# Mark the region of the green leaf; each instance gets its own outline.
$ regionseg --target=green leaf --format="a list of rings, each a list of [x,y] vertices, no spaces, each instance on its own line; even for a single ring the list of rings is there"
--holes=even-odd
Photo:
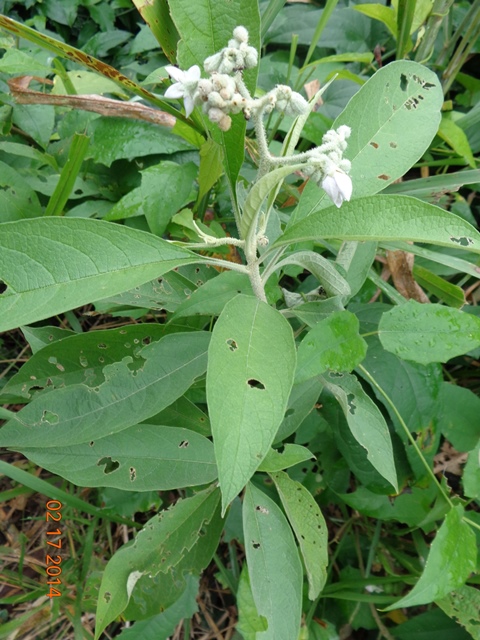
[[[452,508],[447,515],[431,546],[424,570],[416,585],[408,595],[386,609],[387,611],[400,608],[426,604],[443,598],[456,589],[463,586],[469,576],[476,568],[477,547],[475,535],[468,525],[462,519],[464,509],[460,506]]]
[[[122,632],[116,636],[117,640],[138,640],[139,637],[143,640],[168,640],[174,633],[180,621],[185,618],[190,619],[198,610],[196,599],[199,589],[199,581],[197,577],[192,576],[188,576],[186,589],[180,597],[169,607],[163,612],[146,620],[137,622],[129,628],[124,628]]]
[[[393,308],[382,316],[379,326],[379,336],[384,348],[401,358],[423,364],[434,362],[445,362],[454,357],[465,353],[480,346],[480,318],[455,309],[436,304],[422,304],[410,299],[407,303]]]
[[[43,319],[84,304],[124,291],[148,281],[180,265],[195,262],[202,262],[202,258],[144,232],[106,222],[88,219],[49,218],[19,221],[0,225],[0,278],[8,287],[0,297],[0,332]]]
[[[176,0],[170,3],[170,12],[181,39],[178,45],[178,63],[183,70],[197,63],[201,69],[206,58],[226,47],[235,27],[240,24],[248,29],[250,45],[260,51],[260,18],[257,0],[197,0],[194,4],[189,0]],[[235,194],[235,184],[244,160],[244,143],[246,124],[243,113],[232,117],[232,125],[229,131],[221,132],[215,124],[211,126],[213,139],[221,145],[225,153],[224,159],[226,175],[229,181],[231,193]],[[255,89],[258,68],[244,71],[243,79],[252,96]]]
[[[476,161],[474,157],[467,137],[464,131],[452,118],[452,113],[447,114],[443,113],[438,133],[439,137],[443,140],[461,157],[474,169],[476,168]]]
[[[126,325],[119,329],[102,330],[80,334],[74,334],[60,330],[54,331],[54,327],[47,328],[43,348],[30,358],[15,375],[10,378],[0,393],[3,403],[11,402],[8,397],[15,397],[14,402],[24,402],[41,390],[45,392],[75,384],[84,384],[94,388],[105,381],[103,370],[106,365],[121,361],[125,357],[130,357],[139,367],[143,361],[139,353],[143,346],[159,339],[165,335],[165,325],[149,324]],[[24,331],[25,336],[31,343],[29,335],[35,335],[39,330],[26,327]]]
[[[280,313],[266,304],[252,297],[239,295],[226,304],[214,328],[209,353],[207,377],[207,396],[224,511],[236,495],[240,492],[267,454],[284,415],[293,381],[296,355],[292,328]]]
[[[351,431],[358,443],[366,450],[368,459],[375,469],[398,491],[397,479],[391,439],[387,425],[379,409],[364,391],[355,376],[347,374],[340,374],[330,373],[323,378],[324,383],[338,401],[344,413]]]
[[[259,615],[254,601],[248,571],[247,565],[244,564],[241,572],[236,596],[238,611],[238,621],[237,630],[242,636],[244,640],[256,640],[257,636],[256,634],[267,630],[267,623],[264,617]]]
[[[351,292],[349,284],[340,274],[337,270],[334,264],[316,252],[310,251],[298,251],[286,257],[275,265],[276,270],[290,264],[298,265],[307,270],[319,281],[329,296],[349,296]]]
[[[78,384],[39,395],[16,415],[16,419],[7,423],[0,432],[0,446],[45,448],[86,443],[121,431],[157,413],[183,395],[197,377],[203,374],[206,368],[206,355],[210,334],[202,332],[167,335],[158,342],[145,346],[138,354],[142,362],[131,367],[132,357],[126,357],[120,362],[107,365],[104,370],[105,381],[94,388]]]
[[[30,185],[28,180],[6,163],[0,161],[0,222],[8,222],[21,220],[25,218],[32,218],[42,215],[42,209],[37,195]]]
[[[164,574],[163,580],[172,580],[173,576],[182,583],[186,582],[183,574],[199,568],[189,558],[194,559],[195,547],[201,535],[206,536],[208,529],[204,529],[208,524],[213,522],[213,529],[218,529],[214,522],[219,520],[219,491],[211,487],[206,490],[186,499],[178,501],[173,507],[151,519],[139,533],[133,543],[129,543],[116,552],[106,567],[101,585],[97,609],[97,622],[95,638],[97,640],[106,626],[125,610],[137,583],[144,574],[152,578],[160,574]]]
[[[353,198],[375,194],[405,174],[427,149],[437,132],[441,117],[443,94],[438,76],[431,70],[415,62],[402,60],[390,63],[377,71],[350,100],[346,107],[333,123],[332,128],[336,129],[341,125],[348,125],[352,131],[345,154],[352,164],[350,174],[353,185]],[[317,210],[329,207],[331,202],[325,192],[319,190],[317,196],[300,201],[296,219],[305,217]]]
[[[209,280],[193,292],[189,296],[184,302],[179,305],[174,314],[173,318],[195,315],[211,315],[218,316],[222,311],[226,304],[237,295],[241,293],[253,297],[253,293],[248,275],[232,271],[226,271]]]
[[[136,7],[142,16],[160,45],[165,55],[171,63],[176,63],[176,51],[179,35],[171,17],[167,0],[133,0]]]
[[[303,383],[293,385],[288,402],[284,418],[274,439],[274,443],[282,443],[286,438],[297,430],[302,423],[313,410],[322,390],[322,386],[318,379],[312,378]]]
[[[353,241],[343,243],[337,255],[336,264],[343,268],[346,273],[345,278],[350,288],[350,296],[356,295],[363,285],[368,276],[371,267],[375,259],[377,248],[377,243],[373,242],[357,242]]]
[[[307,460],[315,459],[313,453],[306,448],[300,445],[290,443],[286,443],[283,452],[280,452],[274,449],[270,449],[267,455],[258,468],[258,471],[270,472],[273,473],[293,466]]]
[[[148,419],[149,423],[162,425],[163,424],[175,427],[183,427],[207,437],[211,435],[211,431],[209,419],[205,413],[186,397],[183,395],[161,412]]]
[[[278,472],[271,475],[279,494],[289,521],[294,531],[300,547],[305,566],[309,584],[309,599],[314,600],[318,597],[327,580],[328,552],[328,532],[325,520],[318,505],[309,491],[300,483],[293,480],[284,472]]]
[[[438,207],[407,196],[390,196],[378,195],[362,198],[342,205],[340,210],[333,206],[298,222],[288,229],[272,246],[274,248],[292,243],[331,238],[362,241],[402,240],[437,244],[453,248],[462,248],[480,254],[480,235],[475,228],[461,218]]]
[[[150,230],[157,236],[162,236],[173,215],[190,201],[193,183],[197,173],[197,167],[192,163],[181,165],[172,162],[166,161],[150,167],[141,172],[142,176],[141,186],[132,190],[117,202],[105,217],[106,220],[117,220],[145,214]]]
[[[210,138],[208,141],[204,143],[200,149],[200,166],[198,179],[199,185],[199,199],[203,198],[213,186],[224,172],[223,161],[223,151],[221,146]]]
[[[478,501],[480,498],[480,439],[475,448],[469,452],[466,464],[463,473],[463,479],[464,493],[466,497],[474,499]]]
[[[314,326],[301,342],[298,349],[297,370],[295,378],[296,383],[302,382],[310,378],[324,373],[327,369],[350,372],[364,359],[367,349],[367,343],[359,334],[359,322],[355,315],[347,311],[337,311]]]
[[[480,438],[480,424],[478,418],[480,414],[480,398],[470,390],[452,383],[442,382],[438,401],[441,408],[438,419],[438,428],[458,452],[468,452],[474,448]]]
[[[415,264],[413,268],[413,274],[416,282],[445,303],[446,305],[460,309],[465,303],[465,294],[462,288],[448,281],[425,268],[419,265]]]
[[[353,7],[356,10],[371,18],[381,21],[389,30],[395,39],[397,35],[397,27],[395,14],[395,10],[391,7],[387,7],[383,5],[374,3],[370,4],[358,4]]]
[[[454,591],[444,598],[436,600],[436,604],[450,617],[466,629],[466,630],[474,640],[480,640],[480,626],[478,622],[480,619],[480,591],[476,588],[465,585]]]
[[[88,443],[56,447],[42,448],[21,447],[21,452],[30,460],[42,467],[80,486],[102,487],[106,486],[132,491],[168,490],[208,484],[217,478],[217,474],[212,443],[206,438],[188,429],[145,424],[141,424],[123,430],[110,436],[95,439]]]
[[[42,63],[34,57],[21,50],[15,49],[7,49],[0,60],[0,72],[11,74],[20,74],[24,75],[31,74],[35,74],[43,77],[48,74],[52,73],[52,68]]]
[[[262,640],[291,640],[299,636],[302,605],[302,570],[297,548],[290,528],[285,517],[277,505],[259,489],[249,482],[245,494],[243,508],[243,515],[246,557],[254,601],[259,615],[264,617],[268,624],[267,630],[261,634]]]
[[[86,157],[110,167],[115,160],[124,159],[132,160],[138,157],[156,154],[171,154],[181,151],[192,150],[192,146],[169,130],[147,122],[109,117],[111,118],[100,118],[91,123],[92,137],[89,151]]]

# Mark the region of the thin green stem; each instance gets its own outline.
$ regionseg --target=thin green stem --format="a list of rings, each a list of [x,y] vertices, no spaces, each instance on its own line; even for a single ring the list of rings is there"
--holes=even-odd
[[[358,365],[358,368],[368,380],[384,398],[396,416],[405,434],[413,447],[431,479],[437,487],[441,495],[452,508],[454,506],[450,498],[435,475],[432,469],[428,463],[402,417],[395,405],[388,395],[371,375],[362,365]]]
[[[454,0],[435,0],[430,14],[427,20],[423,37],[416,51],[416,55],[415,60],[423,65],[429,60],[432,55],[437,37],[443,21],[448,15],[449,10]]]

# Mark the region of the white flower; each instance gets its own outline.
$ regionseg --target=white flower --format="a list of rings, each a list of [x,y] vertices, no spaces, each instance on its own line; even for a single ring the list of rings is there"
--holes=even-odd
[[[167,72],[176,82],[168,88],[164,95],[167,98],[175,98],[173,99],[183,98],[185,107],[186,116],[189,117],[193,111],[194,107],[193,97],[198,85],[201,74],[198,64],[193,66],[187,71],[183,71],[173,66],[169,65],[165,67]]]
[[[349,201],[352,194],[352,182],[350,177],[343,171],[337,168],[334,173],[325,177],[322,182],[322,187],[337,207],[340,207],[344,201]]]

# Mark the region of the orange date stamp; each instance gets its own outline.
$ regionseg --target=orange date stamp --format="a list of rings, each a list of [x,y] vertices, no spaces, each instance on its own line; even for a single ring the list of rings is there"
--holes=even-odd
[[[62,596],[61,588],[62,582],[61,576],[62,572],[62,556],[54,552],[53,549],[62,550],[62,530],[58,527],[53,530],[47,530],[62,520],[62,503],[57,500],[50,500],[46,502],[46,509],[45,518],[48,524],[46,532],[46,543],[49,552],[46,556],[46,563],[47,585],[49,585],[49,591],[46,595],[51,598]]]

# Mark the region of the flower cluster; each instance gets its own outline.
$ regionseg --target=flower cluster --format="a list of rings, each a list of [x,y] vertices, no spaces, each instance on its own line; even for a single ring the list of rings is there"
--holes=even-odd
[[[215,122],[221,130],[226,131],[231,127],[231,114],[243,113],[246,119],[254,119],[260,158],[259,177],[277,166],[302,163],[303,172],[323,188],[338,208],[345,201],[349,201],[352,193],[352,183],[349,176],[350,162],[342,157],[351,131],[348,126],[341,126],[336,130],[329,130],[323,137],[321,145],[304,153],[276,158],[269,152],[263,117],[275,109],[293,117],[309,113],[310,105],[301,95],[285,85],[278,85],[260,98],[252,97],[243,81],[242,72],[258,65],[258,54],[255,48],[248,44],[249,35],[244,26],[237,26],[233,32],[233,37],[225,48],[205,59],[204,68],[210,78],[201,78],[200,68],[196,65],[185,72],[171,65],[165,69],[176,82],[166,90],[165,98],[183,98],[187,117],[191,115],[195,106],[200,106],[211,122]]]
[[[352,167],[349,160],[343,158],[343,153],[347,146],[347,139],[351,133],[350,127],[343,125],[336,130],[330,130],[325,133],[322,139],[322,145],[307,152],[308,160],[304,173],[310,177],[325,190],[336,206],[340,207],[343,202],[350,200],[352,192],[352,183],[348,173]]]

